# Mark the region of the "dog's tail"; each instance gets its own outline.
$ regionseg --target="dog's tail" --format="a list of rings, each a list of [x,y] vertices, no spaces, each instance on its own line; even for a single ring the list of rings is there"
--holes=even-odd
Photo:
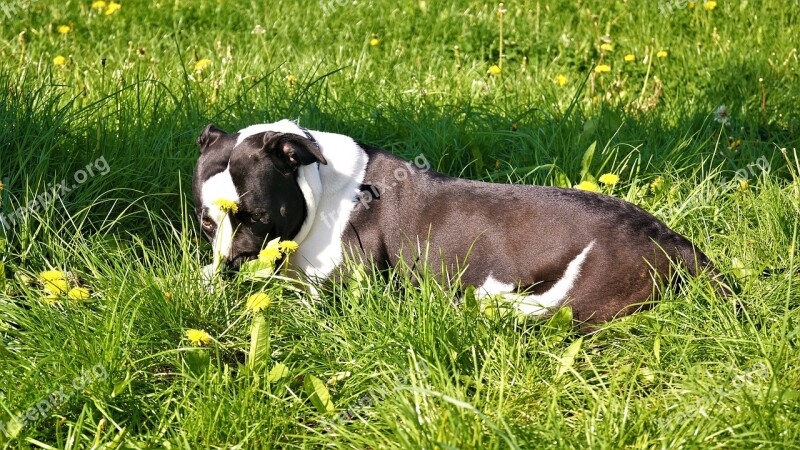
[[[733,295],[733,291],[726,281],[722,274],[718,272],[711,260],[699,249],[687,240],[686,245],[679,246],[678,250],[681,258],[691,276],[696,276],[701,273],[705,273],[710,277],[715,288],[718,293],[723,296],[728,296]]]

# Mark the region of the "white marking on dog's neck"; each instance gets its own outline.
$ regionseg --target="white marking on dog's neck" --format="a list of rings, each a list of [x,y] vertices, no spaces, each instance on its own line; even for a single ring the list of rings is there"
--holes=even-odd
[[[308,235],[317,216],[317,210],[322,194],[322,185],[319,168],[316,164],[299,167],[297,181],[300,189],[306,201],[306,216],[301,228],[293,239],[298,244],[304,241]]]
[[[365,175],[368,158],[366,154],[351,137],[342,135],[317,131],[309,131],[316,141],[328,164],[322,165],[314,164],[303,166],[298,170],[298,184],[305,198],[307,215],[297,235],[293,238],[299,245],[298,251],[291,256],[291,262],[295,267],[311,277],[322,278],[328,277],[343,260],[342,245],[342,236],[357,201],[357,196]],[[252,135],[269,131],[295,134],[306,137],[302,129],[292,121],[284,120],[275,123],[254,125],[240,130],[236,145]]]
[[[239,196],[230,174],[229,165],[224,171],[216,174],[203,183],[201,194],[203,207],[207,209],[206,213],[211,220],[217,225],[217,229],[212,241],[213,254],[214,260],[214,271],[218,268],[221,262],[225,259],[229,257],[233,241],[234,230],[227,213],[214,203],[218,200],[227,200],[238,204],[239,200]]]
[[[583,263],[596,241],[592,241],[569,263],[562,277],[545,293],[536,295],[526,295],[513,294],[516,285],[501,282],[489,275],[484,282],[476,291],[476,297],[483,298],[494,295],[502,295],[508,300],[514,303],[517,308],[525,314],[532,314],[537,315],[545,313],[551,308],[557,306],[566,300],[580,273]]]

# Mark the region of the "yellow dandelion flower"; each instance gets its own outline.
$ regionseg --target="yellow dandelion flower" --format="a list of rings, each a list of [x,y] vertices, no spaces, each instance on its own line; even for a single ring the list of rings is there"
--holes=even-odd
[[[64,56],[58,55],[53,58],[53,64],[57,66],[62,66],[66,64],[66,59]]]
[[[44,290],[52,294],[56,295],[67,292],[68,284],[64,273],[57,270],[51,270],[49,271],[40,272],[39,277],[44,286]]]
[[[91,5],[91,9],[99,10],[103,10],[107,7],[107,3],[106,2],[102,0],[97,0],[99,1],[94,1]]]
[[[575,189],[593,192],[600,192],[599,186],[595,183],[590,181],[582,181],[582,182],[574,186]]]
[[[555,77],[555,83],[560,87],[562,87],[566,85],[568,81],[567,77],[563,75],[560,74]]]
[[[745,179],[740,181],[738,187],[740,191],[747,191],[749,188],[749,180]]]
[[[293,74],[291,74],[286,77],[286,80],[289,85],[293,85],[296,83],[297,79]]]
[[[121,8],[121,4],[111,1],[107,6],[105,13],[105,15],[109,15],[113,14]]]
[[[221,199],[213,200],[212,204],[217,206],[225,213],[229,212],[236,213],[238,212],[238,207],[237,203],[231,200],[227,199]]]
[[[662,187],[664,183],[664,181],[663,177],[659,176],[654,181],[650,183],[650,190],[654,193],[659,192]]]
[[[268,246],[259,252],[258,259],[259,261],[267,263],[273,263],[280,258],[281,254],[281,250],[277,245],[273,246],[268,245]]]
[[[293,253],[300,247],[295,241],[289,240],[284,240],[278,244],[280,249],[284,254],[288,255]]]
[[[57,27],[57,32],[61,34],[67,34],[73,29],[68,25],[61,25]]]
[[[696,5],[696,3],[694,2],[689,2],[688,4],[688,8],[690,9],[694,9]]]
[[[496,65],[492,65],[488,70],[488,73],[491,75],[497,75],[501,74],[501,69],[500,67]]]
[[[202,330],[190,329],[186,331],[186,336],[192,345],[207,345],[211,343],[212,339],[210,335],[206,331]]]
[[[665,58],[668,56],[668,52],[664,50],[660,50],[662,51],[658,51],[656,55],[659,58]]]
[[[67,278],[64,272],[57,270],[51,270],[45,271],[40,273],[39,276],[41,280],[45,281],[62,280]]]
[[[618,175],[611,173],[605,173],[598,178],[598,181],[603,184],[612,186],[617,184],[620,180],[620,178]]]
[[[605,64],[601,64],[601,65],[596,66],[594,70],[597,73],[603,73],[610,72],[611,68],[609,65]]]
[[[43,302],[48,304],[51,305],[57,302],[59,298],[58,294],[53,293],[49,293],[49,294],[41,298]]]
[[[200,72],[207,68],[211,63],[211,60],[207,58],[204,58],[199,60],[195,62],[194,68],[195,72]]]
[[[377,46],[380,44],[380,40],[377,38],[372,38],[370,41],[370,46]]]
[[[717,4],[717,2],[715,1],[706,1],[703,5],[704,10],[709,11],[713,10],[716,8]]]
[[[632,62],[636,60],[635,55],[631,54],[628,54],[624,56],[624,61],[627,62]]]
[[[44,282],[44,290],[53,294],[61,294],[67,292],[68,286],[68,282],[64,279],[57,280],[52,280]]]
[[[252,312],[257,313],[261,311],[266,309],[270,304],[272,302],[272,298],[268,295],[262,292],[258,292],[251,295],[247,298],[246,303],[246,308]]]
[[[67,292],[67,297],[72,300],[77,300],[79,301],[86,300],[90,297],[90,293],[87,289],[80,287],[75,287],[77,288],[70,289],[68,293]]]
[[[608,43],[604,43],[599,47],[604,51],[613,51],[613,45]]]

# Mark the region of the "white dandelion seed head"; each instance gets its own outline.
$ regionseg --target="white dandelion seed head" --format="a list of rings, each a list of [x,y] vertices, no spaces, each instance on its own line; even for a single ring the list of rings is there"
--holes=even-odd
[[[727,108],[725,104],[718,106],[715,110],[713,114],[715,121],[724,125],[729,125],[729,113]]]

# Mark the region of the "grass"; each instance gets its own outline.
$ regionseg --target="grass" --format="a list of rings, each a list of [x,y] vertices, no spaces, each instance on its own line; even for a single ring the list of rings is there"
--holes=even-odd
[[[496,2],[325,2],[127,1],[110,16],[87,2],[26,1],[1,3],[0,22],[0,175],[4,184],[0,212],[6,218],[62,180],[75,188],[17,216],[0,233],[0,417],[0,444],[5,448],[249,448],[278,447],[400,448],[797,448],[800,441],[800,302],[797,254],[800,201],[798,142],[800,79],[796,37],[800,11],[779,1],[721,2],[710,12],[701,3],[663,15],[657,2],[508,2],[502,15]],[[703,248],[738,289],[733,299],[719,298],[702,278],[667,296],[657,308],[606,324],[586,337],[570,327],[566,310],[544,321],[527,320],[499,306],[486,311],[470,301],[454,307],[454,294],[429,275],[414,285],[401,269],[390,283],[368,276],[311,299],[278,280],[267,285],[234,279],[211,293],[199,282],[199,268],[210,261],[210,248],[199,239],[187,192],[197,151],[194,139],[209,121],[229,131],[287,116],[310,128],[344,133],[407,158],[423,155],[439,171],[475,179],[570,186],[610,171],[623,180],[601,190],[643,206]],[[247,295],[265,288],[274,298],[265,312],[261,362],[249,364],[253,314],[244,307]],[[89,289],[90,299],[48,301],[38,274],[51,269],[69,271],[68,284]],[[187,329],[205,330],[213,341],[198,348],[186,338]],[[725,125],[713,111],[726,104]],[[609,64],[609,73],[595,73],[597,64]],[[594,143],[592,161],[581,161]]]

